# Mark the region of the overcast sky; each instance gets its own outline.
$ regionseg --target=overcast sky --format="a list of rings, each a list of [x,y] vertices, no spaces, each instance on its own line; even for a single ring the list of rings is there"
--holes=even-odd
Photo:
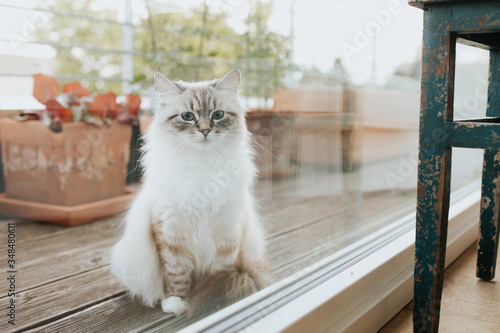
[[[291,28],[290,11],[293,2],[295,2],[295,25],[294,60],[298,65],[315,66],[325,71],[330,69],[335,58],[341,58],[354,84],[364,84],[370,82],[373,67],[375,70],[375,80],[382,85],[399,64],[413,61],[420,56],[420,48],[422,36],[422,11],[409,6],[406,0],[275,0],[273,14],[269,23],[272,29],[288,36]],[[20,34],[28,22],[33,22],[33,12],[28,11],[0,9],[0,39],[8,39],[9,33]],[[237,32],[243,32],[245,28],[244,21],[248,13],[248,0],[206,0],[213,9],[222,8],[231,15],[228,22]],[[158,11],[180,11],[202,2],[204,0],[150,0]],[[459,48],[459,56],[456,60],[462,62],[487,61],[487,53],[467,48]],[[47,57],[54,57],[57,53],[49,47],[31,47],[24,47],[21,55]],[[33,6],[43,2],[39,0],[0,0],[0,4]],[[101,0],[100,6],[118,8],[122,17],[124,0]],[[145,16],[143,0],[132,0],[135,16]],[[12,48],[6,43],[0,43],[0,54],[12,54]]]

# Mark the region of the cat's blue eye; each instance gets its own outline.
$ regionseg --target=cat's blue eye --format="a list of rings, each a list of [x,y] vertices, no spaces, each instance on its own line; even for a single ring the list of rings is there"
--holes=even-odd
[[[213,111],[211,118],[214,120],[219,120],[223,118],[224,114],[224,112],[219,110],[218,110],[214,112]]]
[[[193,118],[195,118],[193,113],[191,112],[185,112],[181,114],[181,118],[185,121],[191,121],[195,119]]]

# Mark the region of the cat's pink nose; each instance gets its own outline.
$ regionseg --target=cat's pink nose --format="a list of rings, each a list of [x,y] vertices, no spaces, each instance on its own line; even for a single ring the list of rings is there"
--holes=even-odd
[[[209,133],[211,130],[212,129],[201,129],[198,131],[202,132],[205,137],[206,138]]]

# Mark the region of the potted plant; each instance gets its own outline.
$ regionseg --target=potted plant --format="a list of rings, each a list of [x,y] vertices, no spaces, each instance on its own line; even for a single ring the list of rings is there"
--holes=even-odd
[[[92,97],[89,91],[77,82],[65,84],[60,95],[58,83],[52,78],[38,73],[34,78],[34,96],[47,107],[44,111],[26,112],[20,115],[17,120],[12,119],[4,120],[0,123],[0,138],[4,173],[5,191],[0,197],[0,212],[17,217],[33,219],[68,225],[72,225],[123,211],[133,195],[126,187],[125,182],[130,151],[131,129],[130,123],[134,123],[140,107],[140,98],[134,95],[127,95],[122,102],[117,101],[116,95],[110,92]]]

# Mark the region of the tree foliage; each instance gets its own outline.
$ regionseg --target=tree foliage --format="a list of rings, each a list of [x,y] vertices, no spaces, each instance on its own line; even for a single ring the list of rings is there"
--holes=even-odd
[[[288,46],[287,39],[283,36],[270,30],[267,23],[272,13],[273,2],[264,3],[257,1],[251,6],[247,20],[247,31],[244,35],[245,41],[245,53],[239,58],[240,66],[247,76],[247,80],[245,83],[245,91],[247,95],[269,98],[275,88],[283,85],[282,81],[285,75],[288,55]]]
[[[155,14],[151,10],[149,17],[143,20],[142,24],[146,29],[136,29],[136,43],[145,55],[135,63],[136,81],[144,81],[146,77],[151,77],[152,71],[159,70],[174,80],[181,79],[185,81],[191,81],[206,80],[221,76],[230,69],[235,59],[241,55],[242,51],[239,44],[240,36],[231,28],[227,25],[224,13],[213,14],[205,3],[186,12],[179,12],[163,14]]]
[[[246,23],[248,28],[246,33],[238,34],[227,23],[227,14],[220,9],[216,12],[205,3],[195,8],[178,12],[157,14],[152,9],[134,30],[134,42],[135,52],[140,54],[134,57],[134,86],[139,90],[151,86],[152,75],[157,69],[175,80],[194,81],[211,79],[221,76],[231,68],[240,68],[243,72],[244,81],[243,88],[246,95],[269,97],[275,87],[280,86],[285,73],[288,46],[285,37],[269,30],[267,22],[271,14],[272,4],[251,1],[249,14]],[[37,32],[40,41],[45,41],[63,46],[58,48],[56,73],[67,75],[81,75],[102,78],[121,78],[122,55],[118,52],[100,52],[105,49],[122,50],[122,25],[109,22],[117,17],[117,11],[109,9],[95,11],[97,0],[57,0],[47,5],[50,10],[56,12],[50,21],[50,29]],[[121,82],[110,82],[103,80],[83,82],[93,92],[108,90],[121,94]],[[102,22],[77,17],[78,13],[106,20]],[[56,13],[73,13],[77,15],[60,15]],[[149,10],[149,2],[145,0],[146,6]]]
[[[36,31],[37,36],[39,41],[53,43],[61,46],[57,48],[57,61],[55,70],[56,74],[90,76],[104,78],[115,77],[119,78],[121,73],[121,53],[99,52],[97,48],[103,48],[121,50],[121,26],[117,24],[112,24],[95,20],[91,21],[84,18],[78,18],[78,14],[92,16],[97,19],[116,18],[116,11],[110,10],[100,10],[98,14],[92,9],[96,0],[82,0],[78,1],[66,0],[57,0],[49,3],[46,8],[57,13],[73,13],[77,15],[62,15],[54,14],[44,29]],[[121,82],[116,82],[82,80],[84,85],[94,92],[106,90],[121,91]]]

